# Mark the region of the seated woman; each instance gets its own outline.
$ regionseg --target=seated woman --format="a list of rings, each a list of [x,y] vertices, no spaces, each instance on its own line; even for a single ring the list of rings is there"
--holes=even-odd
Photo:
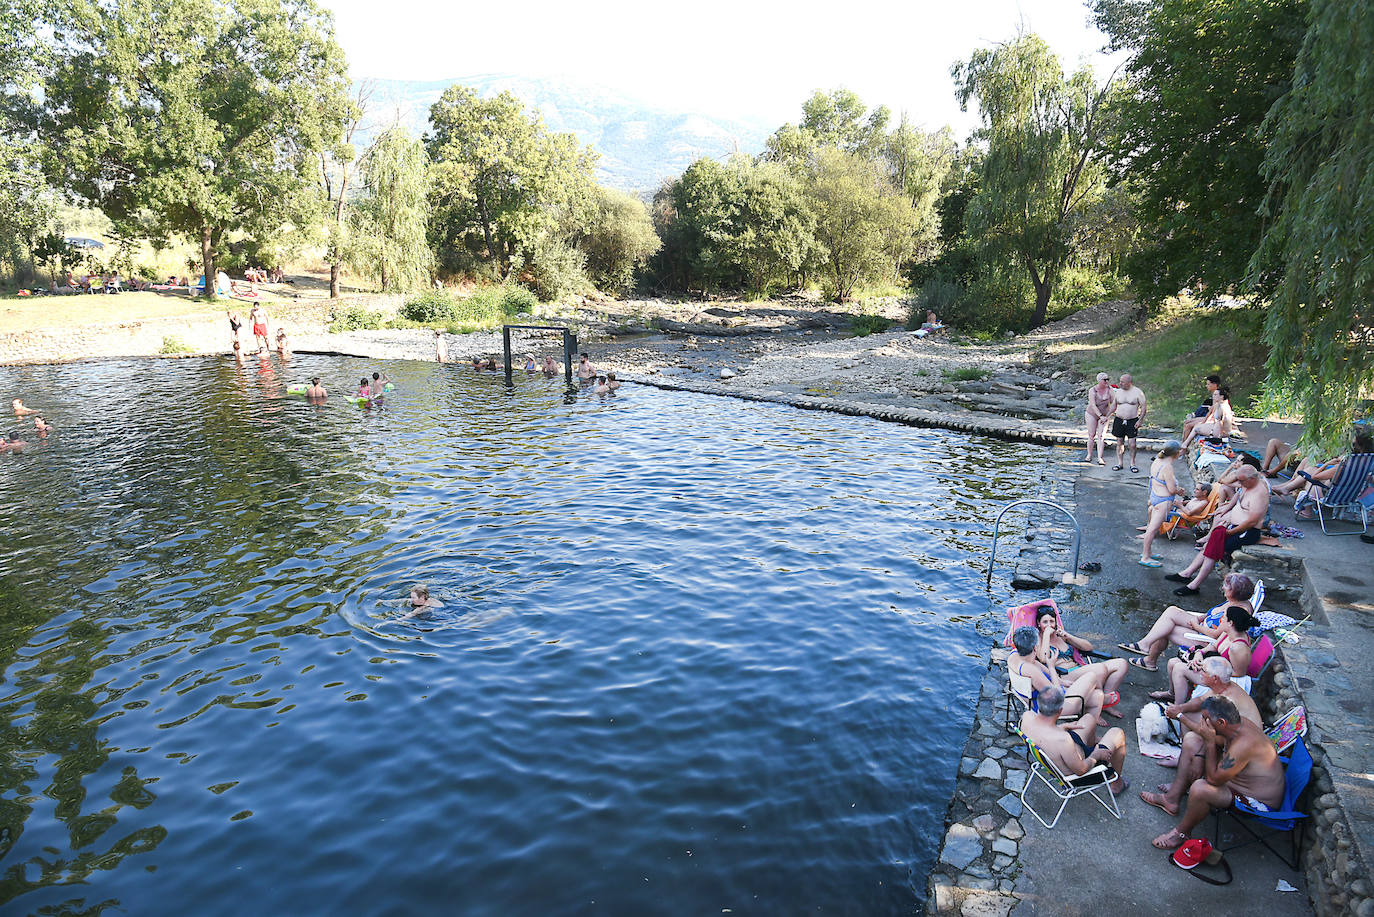
[[[1213,405],[1207,417],[1189,431],[1183,442],[1183,447],[1187,447],[1194,437],[1204,438],[1215,437],[1229,437],[1235,430],[1234,415],[1229,400],[1229,389],[1220,386],[1213,394]]]
[[[1088,663],[1078,661],[1093,649],[1093,644],[1086,639],[1067,632],[1053,606],[1046,605],[1037,610],[1035,627],[1040,634],[1039,658],[1053,664],[1065,685],[1072,685],[1087,679],[1104,693],[1104,708],[1113,708],[1120,700],[1119,688],[1127,672],[1126,660],[1117,658]],[[1109,709],[1110,715],[1120,718],[1123,714]]]
[[[1221,619],[1217,641],[1209,647],[1194,647],[1185,657],[1168,660],[1169,689],[1150,693],[1152,699],[1181,704],[1188,700],[1194,686],[1204,682],[1203,660],[1217,656],[1230,662],[1232,681],[1248,692],[1251,680],[1248,671],[1252,654],[1252,643],[1248,633],[1249,629],[1258,625],[1258,619],[1242,605],[1231,605],[1226,608]]]
[[[1030,710],[1037,711],[1039,694],[1053,687],[1061,687],[1066,693],[1065,713],[1077,716],[1089,716],[1098,727],[1108,725],[1100,717],[1104,700],[1103,692],[1089,678],[1081,678],[1074,684],[1066,685],[1055,668],[1044,661],[1040,656],[1041,635],[1035,627],[1021,626],[1012,633],[1012,642],[1015,652],[1009,655],[1006,662],[1011,689],[1025,702]]]
[[[1359,431],[1353,434],[1351,452],[1319,464],[1304,462],[1300,464],[1291,480],[1273,488],[1272,495],[1289,496],[1295,491],[1301,491],[1295,501],[1295,506],[1307,499],[1317,499],[1337,476],[1345,460],[1351,454],[1374,452],[1374,443],[1369,434]],[[1305,511],[1300,511],[1295,515],[1301,519],[1311,519],[1316,517],[1310,507]]]
[[[1149,671],[1157,671],[1158,659],[1171,643],[1183,647],[1195,647],[1198,643],[1218,638],[1221,634],[1220,623],[1226,608],[1238,605],[1251,613],[1255,612],[1251,600],[1255,591],[1254,583],[1244,574],[1231,573],[1222,580],[1223,602],[1203,614],[1193,613],[1173,604],[1166,608],[1143,638],[1136,642],[1118,644],[1121,649],[1139,655],[1127,660],[1129,665]]]

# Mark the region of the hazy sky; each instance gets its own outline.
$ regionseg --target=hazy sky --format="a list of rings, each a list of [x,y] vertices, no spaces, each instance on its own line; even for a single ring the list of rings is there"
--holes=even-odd
[[[485,73],[570,77],[668,107],[734,117],[749,116],[773,125],[798,118],[801,102],[816,88],[849,87],[871,105],[883,103],[929,128],[952,122],[963,136],[973,119],[959,113],[949,74],[950,65],[976,48],[1010,38],[1022,24],[1045,38],[1069,67],[1086,57],[1102,76],[1115,64],[1098,53],[1105,40],[1091,25],[1082,0],[839,0],[778,3],[755,0],[693,0],[677,3],[545,0],[444,3],[422,0],[321,0],[335,13],[339,39],[347,54],[354,77],[436,80]]]

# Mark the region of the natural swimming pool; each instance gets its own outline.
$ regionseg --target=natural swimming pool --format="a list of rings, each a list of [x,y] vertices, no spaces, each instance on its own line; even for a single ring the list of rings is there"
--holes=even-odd
[[[995,506],[1034,489],[1035,450],[974,437],[629,385],[617,397],[564,400],[561,382],[476,376],[464,367],[391,363],[397,387],[381,409],[359,410],[334,397],[321,409],[284,395],[283,386],[319,374],[341,395],[374,365],[350,358],[297,357],[288,368],[202,359],[0,368],[4,394],[42,409],[59,431],[21,456],[0,456],[0,844],[0,903],[22,912],[117,908],[129,913],[278,913],[890,913],[914,908],[937,846],[987,647],[972,623],[987,610],[980,572]],[[447,605],[428,619],[400,621],[394,604],[413,582],[426,582]]]

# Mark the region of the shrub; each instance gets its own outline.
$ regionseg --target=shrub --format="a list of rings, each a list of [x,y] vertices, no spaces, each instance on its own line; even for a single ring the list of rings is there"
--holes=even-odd
[[[855,336],[865,336],[875,333],[879,333],[887,331],[891,324],[890,320],[884,317],[876,315],[863,314],[856,317],[852,325],[852,329]]]
[[[192,349],[175,336],[164,336],[162,345],[159,351],[160,354],[180,354],[192,352]]]
[[[907,327],[913,330],[918,329],[924,323],[927,311],[934,311],[941,320],[947,324],[952,324],[950,313],[955,309],[963,294],[963,288],[959,283],[938,278],[931,278],[924,282],[913,299],[907,323]]]
[[[336,308],[330,312],[329,332],[336,333],[357,330],[373,330],[381,328],[383,323],[383,316],[381,312],[368,310],[358,306],[350,306],[341,309]]]
[[[455,313],[455,305],[453,299],[445,291],[433,290],[421,294],[406,301],[399,311],[399,316],[410,321],[422,323],[437,322],[446,322],[452,319]]]
[[[951,382],[982,381],[988,377],[989,373],[985,370],[973,367],[964,367],[957,369],[944,371],[942,375],[945,381]]]
[[[1110,299],[1117,298],[1123,291],[1123,282],[1117,275],[1106,273],[1087,267],[1068,267],[1060,275],[1048,312],[1050,320],[1061,318]]]
[[[589,284],[585,271],[586,256],[575,247],[559,239],[545,238],[536,247],[533,258],[528,268],[534,292],[543,301],[556,301],[564,299],[587,288]]]

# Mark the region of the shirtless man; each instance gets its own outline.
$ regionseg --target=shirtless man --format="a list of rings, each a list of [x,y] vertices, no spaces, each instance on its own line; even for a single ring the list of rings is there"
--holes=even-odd
[[[436,361],[441,364],[447,363],[448,359],[447,343],[442,329],[435,329],[436,349]]]
[[[321,383],[320,377],[312,377],[311,384],[306,391],[306,396],[309,401],[324,401],[327,397],[327,392],[325,388]]]
[[[1260,538],[1260,527],[1268,511],[1270,494],[1258,471],[1250,465],[1241,465],[1235,472],[1239,489],[1234,497],[1216,512],[1212,528],[1203,549],[1183,572],[1167,574],[1166,579],[1184,584],[1173,590],[1178,597],[1195,595],[1218,561],[1228,557],[1240,547],[1257,543]]]
[[[546,356],[543,361],[542,367],[542,371],[545,375],[552,376],[558,374],[558,368],[551,356]]]
[[[1213,808],[1227,809],[1239,798],[1253,808],[1276,810],[1282,805],[1285,789],[1284,768],[1272,743],[1259,726],[1242,716],[1231,701],[1222,697],[1209,697],[1203,700],[1200,719],[1193,728],[1202,743],[1203,774],[1189,786],[1187,804],[1182,821],[1151,843],[1160,850],[1172,850],[1188,839],[1190,832],[1208,816]]]
[[[1120,377],[1120,385],[1116,393],[1116,411],[1112,426],[1112,434],[1117,440],[1117,463],[1112,470],[1119,471],[1123,469],[1125,447],[1128,439],[1130,446],[1130,469],[1132,473],[1138,473],[1137,460],[1137,437],[1140,426],[1143,425],[1147,412],[1147,401],[1143,390],[1133,385],[1132,376],[1128,372]]]
[[[25,416],[38,413],[36,410],[26,407],[20,398],[16,398],[12,400],[12,407],[13,411],[16,416]]]
[[[606,384],[609,392],[615,392],[622,384],[617,380],[614,372],[610,372],[608,371],[606,375]]]
[[[1163,791],[1164,795],[1141,793],[1146,802],[1162,808],[1171,815],[1177,814],[1182,795],[1191,782],[1202,775],[1201,758],[1202,745],[1195,728],[1204,701],[1211,696],[1224,697],[1235,705],[1242,717],[1262,727],[1262,719],[1255,702],[1231,676],[1231,667],[1225,659],[1213,656],[1202,661],[1202,682],[1195,687],[1191,698],[1183,704],[1171,704],[1163,710],[1166,717],[1177,720],[1183,732],[1182,748],[1177,756],[1156,761],[1163,767],[1179,767],[1179,774],[1171,787]],[[1167,806],[1161,806],[1160,801],[1167,797]]]
[[[1071,723],[1059,724],[1058,718],[1063,708],[1065,696],[1061,688],[1054,686],[1038,693],[1038,711],[1027,710],[1021,717],[1021,731],[1038,746],[1065,775],[1082,776],[1100,764],[1109,764],[1112,772],[1109,788],[1115,797],[1128,789],[1129,783],[1123,775],[1126,747],[1125,733],[1119,728],[1109,729],[1096,743],[1091,745],[1095,718],[1088,714]]]
[[[268,330],[267,326],[269,318],[267,311],[260,305],[255,304],[250,312],[250,319],[253,325],[253,334],[257,343],[259,352],[269,350]]]
[[[579,362],[576,372],[578,379],[584,382],[587,382],[595,378],[597,374],[594,366],[589,361],[589,355],[585,352],[581,352]]]
[[[375,371],[372,375],[372,380],[369,386],[369,397],[374,400],[382,398],[384,394],[386,385],[391,383],[389,377],[382,373]]]
[[[605,376],[597,376],[597,383],[594,389],[594,393],[599,394],[607,394],[610,390],[607,384],[607,380]]]
[[[17,453],[22,452],[28,443],[19,439],[18,437],[12,436],[7,440],[2,436],[0,436],[0,453],[10,452]]]

